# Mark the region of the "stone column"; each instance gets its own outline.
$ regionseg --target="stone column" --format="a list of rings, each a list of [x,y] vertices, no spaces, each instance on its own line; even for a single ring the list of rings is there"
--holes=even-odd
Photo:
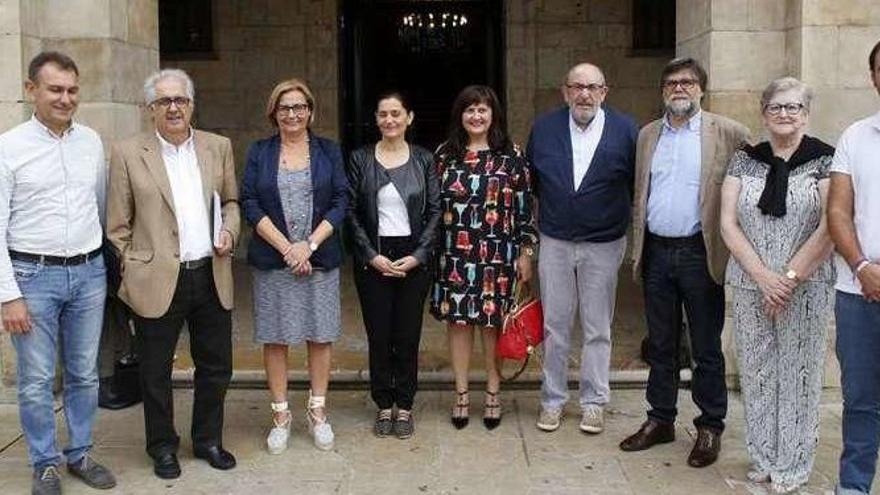
[[[145,121],[138,104],[142,99],[142,85],[145,77],[159,67],[158,36],[158,0],[0,0],[0,71],[5,75],[0,82],[0,133],[29,117],[31,110],[24,93],[23,84],[27,77],[27,65],[31,58],[41,50],[57,50],[72,56],[80,70],[81,99],[76,119],[100,133],[108,152],[110,143],[138,132],[144,127]],[[0,401],[15,401],[15,356],[8,335],[4,333],[0,337]]]
[[[880,4],[870,0],[791,0],[784,1],[745,0],[677,0],[677,55],[694,57],[703,63],[709,74],[709,84],[704,105],[708,110],[731,117],[749,126],[756,140],[764,139],[759,106],[760,94],[769,82],[776,78],[788,75],[799,78],[813,88],[815,93],[810,116],[811,134],[834,144],[843,130],[854,121],[876,112],[880,106],[876,92],[870,83],[867,58],[871,48],[880,38]],[[834,354],[834,326],[829,325],[825,372],[825,386],[839,386],[839,367]],[[728,316],[723,341],[729,380],[734,383],[738,374],[731,324]]]

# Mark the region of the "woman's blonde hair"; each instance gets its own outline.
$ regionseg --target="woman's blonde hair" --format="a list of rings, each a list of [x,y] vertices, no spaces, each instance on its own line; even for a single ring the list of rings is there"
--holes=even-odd
[[[277,127],[277,122],[275,116],[278,103],[282,96],[291,91],[298,91],[304,95],[310,112],[309,124],[313,123],[315,112],[315,102],[313,94],[305,82],[296,78],[292,78],[278,83],[271,92],[266,105],[266,116],[268,120],[273,127]]]

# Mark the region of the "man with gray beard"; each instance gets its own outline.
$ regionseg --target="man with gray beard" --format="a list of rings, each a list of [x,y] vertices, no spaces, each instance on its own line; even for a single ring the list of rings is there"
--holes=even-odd
[[[699,435],[687,461],[692,468],[708,466],[717,460],[727,407],[725,367],[720,338],[723,326],[725,308],[723,278],[729,254],[720,236],[719,222],[721,185],[731,156],[748,138],[749,132],[741,123],[701,110],[700,106],[707,79],[704,69],[692,58],[678,58],[668,63],[661,74],[662,95],[665,108],[665,116],[648,124],[640,131],[637,143],[633,232],[634,277],[643,282],[648,332],[648,360],[650,368],[646,397],[651,407],[647,420],[636,433],[622,441],[619,447],[625,451],[645,450],[656,444],[674,441],[679,368],[678,359],[683,304],[687,319],[694,362],[692,396],[701,413],[694,421]]]

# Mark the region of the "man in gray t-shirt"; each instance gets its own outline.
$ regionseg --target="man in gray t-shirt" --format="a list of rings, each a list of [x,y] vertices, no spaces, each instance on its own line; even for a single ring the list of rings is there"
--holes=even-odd
[[[828,204],[828,228],[837,250],[837,290],[836,301],[837,353],[842,372],[843,410],[843,450],[840,461],[837,495],[868,494],[875,474],[880,430],[880,367],[875,363],[880,351],[880,213],[880,163],[876,160],[880,153],[880,112],[849,126],[839,140],[831,169],[831,181]],[[869,63],[872,82],[880,94],[880,41],[870,52]]]

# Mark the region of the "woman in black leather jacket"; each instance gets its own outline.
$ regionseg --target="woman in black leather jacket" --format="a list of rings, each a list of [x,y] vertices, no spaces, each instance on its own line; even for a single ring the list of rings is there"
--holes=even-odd
[[[431,152],[406,142],[404,134],[415,116],[399,93],[389,93],[379,98],[375,119],[382,136],[375,145],[368,145],[351,153],[349,166],[350,200],[347,215],[354,241],[355,277],[369,344],[369,363],[372,398],[379,408],[374,428],[375,435],[382,437],[393,433],[399,438],[409,438],[414,430],[412,407],[417,385],[418,357],[424,303],[430,283],[430,268],[440,214],[439,187]]]

